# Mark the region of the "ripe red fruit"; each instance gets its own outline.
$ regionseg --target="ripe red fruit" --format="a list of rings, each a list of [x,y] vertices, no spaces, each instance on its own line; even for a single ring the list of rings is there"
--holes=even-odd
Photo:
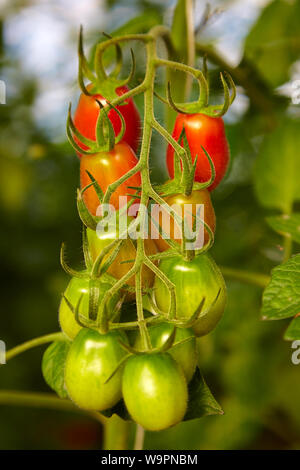
[[[79,132],[85,137],[96,141],[96,137],[95,130],[100,108],[96,100],[100,101],[103,106],[107,103],[106,99],[100,94],[96,94],[92,96],[86,95],[83,92],[80,96],[79,101],[74,116],[74,123]],[[137,151],[139,142],[141,123],[139,113],[131,97],[122,104],[116,107],[122,115],[123,115],[126,127],[122,141],[126,142],[135,152]],[[121,131],[121,121],[116,111],[112,109],[109,111],[108,116],[112,123],[116,135]],[[120,96],[124,94],[129,90],[127,86],[122,86],[116,89],[116,93]],[[88,148],[74,136],[75,140],[82,149],[86,150]],[[87,86],[88,91],[91,91],[92,86],[91,84]]]
[[[189,145],[193,162],[197,154],[198,155],[195,177],[195,181],[200,182],[208,181],[211,176],[211,170],[209,162],[202,148],[203,146],[214,163],[216,175],[214,181],[208,188],[209,191],[214,190],[223,178],[226,172],[230,155],[228,143],[226,137],[224,123],[222,117],[211,117],[204,114],[196,113],[198,114],[178,114],[172,135],[177,142],[184,126]],[[173,178],[174,174],[174,149],[170,144],[167,150],[167,165],[170,177]]]

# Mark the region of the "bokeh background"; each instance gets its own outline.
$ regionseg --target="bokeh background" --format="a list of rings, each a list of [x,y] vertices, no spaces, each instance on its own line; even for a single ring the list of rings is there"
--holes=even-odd
[[[84,25],[86,50],[101,37],[102,31],[111,32],[138,14],[149,21],[170,23],[174,6],[174,0],[147,1],[97,0],[0,0],[0,79],[6,82],[6,105],[0,105],[0,206],[1,306],[0,337],[9,348],[31,338],[58,330],[57,312],[61,294],[69,280],[59,264],[60,242],[67,241],[69,259],[75,266],[82,264],[81,229],[75,202],[79,163],[65,136],[65,125],[68,103],[78,100],[76,43],[80,23]],[[199,28],[196,39],[200,47],[210,45],[217,51],[219,64],[210,62],[211,85],[217,100],[220,90],[218,73],[224,62],[238,85],[237,99],[225,118],[232,156],[230,172],[213,196],[218,225],[213,254],[219,265],[267,273],[282,260],[281,237],[273,233],[264,220],[272,211],[264,209],[259,204],[254,185],[255,161],[266,135],[270,138],[279,120],[300,118],[299,105],[292,103],[293,83],[300,75],[300,2],[296,0],[238,0],[210,1],[215,14],[201,29],[205,1],[196,0],[195,23]],[[300,367],[291,363],[291,345],[281,339],[288,322],[261,322],[260,315],[262,289],[228,279],[229,302],[224,317],[213,333],[199,341],[201,367],[209,385],[226,414],[183,423],[166,432],[146,434],[145,447],[151,449],[300,449]],[[0,449],[100,449],[103,432],[100,424],[78,413],[10,406],[0,404]],[[41,373],[41,359],[44,348],[40,347],[12,360],[0,370],[0,389],[49,392]],[[166,179],[165,154],[161,142],[154,141],[151,156],[153,180]],[[163,119],[161,106],[157,102],[157,117]],[[136,81],[143,71],[139,66]],[[141,98],[136,101],[142,111]],[[292,142],[296,153],[300,149]]]

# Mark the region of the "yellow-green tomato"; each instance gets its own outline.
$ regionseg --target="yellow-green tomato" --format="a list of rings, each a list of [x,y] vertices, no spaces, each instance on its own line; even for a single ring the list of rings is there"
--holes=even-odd
[[[191,379],[195,371],[197,363],[197,350],[195,334],[191,328],[176,328],[176,331],[174,345],[168,351],[170,354],[182,368],[187,381],[188,383]],[[148,330],[150,337],[152,348],[160,348],[169,338],[173,331],[174,327],[171,323],[163,323],[150,327]],[[135,342],[135,349],[143,350],[141,336],[140,335]],[[175,344],[187,339],[187,338],[191,338],[182,344]]]
[[[122,384],[122,391],[125,404],[132,418],[146,430],[155,431],[159,431],[170,427],[182,421],[186,411],[188,398],[187,383],[181,368],[169,353],[155,353],[149,354],[145,353],[130,357],[126,363],[124,368]]]
[[[194,313],[203,299],[205,298],[204,306],[199,318],[192,328],[197,336],[202,336],[207,334],[214,329],[221,318],[225,308],[226,302],[226,286],[221,272],[211,256],[204,254],[200,254],[191,261],[184,260],[181,256],[177,256],[162,260],[159,266],[160,269],[175,286],[177,305],[177,318],[184,320],[188,320]],[[157,306],[164,312],[168,312],[170,302],[169,293],[164,283],[156,276],[154,287],[154,293]]]
[[[64,295],[74,308],[75,308],[82,294],[83,296],[80,305],[79,312],[82,317],[88,319],[89,311],[89,278],[79,278],[73,277],[70,281],[65,291]],[[74,339],[75,337],[82,328],[77,322],[73,313],[64,298],[62,298],[59,309],[59,322],[62,330],[69,339]],[[120,297],[120,293],[112,297],[108,304],[108,314],[112,313]],[[99,281],[100,300],[111,286],[109,284]]]
[[[78,334],[72,343],[66,359],[65,370],[65,383],[68,394],[78,407],[85,409],[102,411],[112,407],[121,399],[121,388],[122,372],[120,368],[107,383],[106,381],[115,370],[126,354],[125,350],[120,346],[119,339],[126,343],[126,336],[115,330],[105,334],[101,334],[94,330],[83,328]]]

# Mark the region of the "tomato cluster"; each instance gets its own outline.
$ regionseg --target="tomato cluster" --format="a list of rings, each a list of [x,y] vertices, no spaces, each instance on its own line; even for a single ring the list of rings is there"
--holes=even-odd
[[[134,238],[121,236],[120,217],[123,212],[128,225],[140,221],[126,211],[133,202],[138,202],[143,194],[145,182],[141,175],[136,154],[140,135],[140,116],[130,94],[116,108],[109,102],[129,93],[128,86],[101,85],[99,80],[83,88],[73,119],[70,112],[68,119],[69,130],[68,135],[80,159],[80,198],[79,212],[84,224],[84,250],[86,269],[80,272],[68,270],[73,276],[62,298],[59,310],[60,326],[70,344],[64,368],[64,382],[68,396],[81,408],[99,411],[113,410],[122,401],[132,419],[148,430],[157,431],[173,426],[183,420],[186,414],[189,394],[189,385],[195,375],[198,359],[196,338],[207,334],[216,326],[224,311],[226,300],[226,288],[221,272],[212,258],[207,252],[213,241],[216,219],[210,193],[221,181],[227,168],[229,153],[222,117],[210,117],[204,113],[178,114],[173,133],[173,146],[168,146],[166,160],[171,179],[155,190],[162,210],[153,217],[150,208],[156,197],[148,199],[149,219],[158,229],[158,236],[153,238],[148,226],[143,232],[146,237],[141,247]],[[181,212],[188,204],[191,228],[198,227],[199,218],[203,244],[188,251],[185,238],[175,230],[182,222],[181,230],[186,221]],[[117,218],[99,231],[99,224],[106,216],[97,208],[104,199],[116,210]],[[174,154],[174,139],[185,148],[187,161],[176,159]],[[135,268],[137,256],[142,254],[148,263],[142,265],[138,284]],[[163,218],[167,212],[170,216],[169,238],[163,232]],[[204,213],[199,217],[198,206],[204,207]],[[127,318],[129,304],[133,318]]]

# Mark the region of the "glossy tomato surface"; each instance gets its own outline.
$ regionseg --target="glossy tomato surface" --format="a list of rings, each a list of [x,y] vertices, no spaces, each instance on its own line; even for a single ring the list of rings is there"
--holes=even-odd
[[[223,178],[226,172],[230,155],[228,143],[226,137],[224,123],[221,117],[214,118],[203,114],[178,114],[172,135],[178,141],[184,126],[193,161],[198,154],[195,176],[195,181],[200,182],[208,181],[211,176],[211,171],[209,162],[202,148],[203,146],[210,156],[215,166],[216,176],[212,185],[208,188],[210,191],[217,187],[217,186]],[[169,174],[173,179],[174,173],[174,151],[173,147],[169,145],[167,151],[167,165]]]
[[[80,305],[79,312],[82,317],[88,319],[89,313],[89,278],[79,278],[73,277],[70,281],[66,289],[64,295],[71,304],[75,308],[82,294],[83,296]],[[64,298],[62,298],[59,309],[59,322],[62,330],[69,339],[74,339],[75,337],[82,328],[77,322],[73,313]],[[107,307],[109,316],[113,312],[120,297],[120,294],[115,294],[110,300]],[[100,300],[111,286],[103,282],[99,282],[100,296]]]
[[[115,405],[121,399],[121,384],[122,372],[120,368],[106,384],[105,382],[115,370],[122,359],[126,354],[123,348],[119,345],[119,340],[126,341],[126,337],[118,331],[112,331],[103,335],[94,330],[84,328],[78,334],[72,343],[66,359],[65,372],[65,384],[70,398],[81,408],[91,410],[97,410],[101,411],[109,408]]]
[[[106,100],[101,94],[97,93],[92,96],[89,96],[82,93],[80,96],[79,101],[74,116],[74,124],[81,134],[85,137],[96,141],[96,132],[95,134],[96,125],[99,113],[99,105],[96,100],[99,100],[104,107],[107,102]],[[126,127],[124,135],[122,140],[128,144],[136,152],[138,148],[141,128],[141,123],[139,113],[131,97],[124,104],[116,107],[123,116]],[[115,110],[110,110],[108,114],[109,118],[111,121],[116,135],[121,131],[121,123],[120,118]],[[129,91],[128,87],[123,86],[116,89],[116,93],[120,96]],[[88,148],[82,143],[75,139],[81,148],[86,149]],[[91,92],[93,92],[91,84],[86,87]]]
[[[191,328],[177,328],[175,338],[174,345],[167,352],[172,356],[182,369],[188,383],[191,380],[196,368],[197,362],[197,350],[195,334]],[[150,337],[152,348],[160,348],[169,338],[173,331],[174,327],[171,323],[161,323],[157,325],[149,327],[148,330]],[[143,348],[141,337],[139,336],[135,343],[135,348],[142,350]],[[187,339],[191,338],[182,344],[175,344]]]
[[[80,161],[80,181],[82,189],[92,182],[87,171],[96,179],[104,194],[109,185],[113,183],[133,168],[134,168],[138,161],[135,154],[129,145],[122,141],[113,148],[110,152],[101,152],[90,155],[83,155]],[[128,194],[134,194],[136,191],[127,187],[132,186],[136,187],[141,185],[141,180],[140,173],[136,173],[118,187],[112,195],[109,202],[117,209],[124,206],[129,200]],[[91,214],[96,215],[97,209],[100,204],[95,188],[91,186],[83,193],[84,201]],[[118,200],[121,195],[126,198],[122,201]]]
[[[118,279],[124,276],[133,266],[136,255],[136,249],[129,237],[124,242],[117,256],[108,269],[107,273]],[[117,238],[117,230],[112,230],[108,233],[99,234],[91,229],[87,229],[87,235],[90,252],[93,260],[96,260],[98,256],[107,245]],[[154,273],[147,267],[143,266],[142,271],[142,283],[143,287],[152,287],[154,280]],[[148,255],[157,253],[157,248],[153,240],[149,239],[144,240],[145,251]],[[127,281],[127,285],[134,286],[135,282],[134,276]],[[108,254],[103,260],[107,259]],[[130,262],[124,262],[130,260]]]
[[[177,256],[167,259],[161,261],[159,267],[168,277],[175,286],[176,291],[177,309],[177,317],[181,319],[189,319],[197,309],[203,298],[206,298],[201,315],[193,327],[196,336],[202,336],[207,334],[216,326],[223,314],[226,303],[226,286],[221,272],[210,255],[202,254],[197,256],[191,261],[185,261],[181,256]],[[156,276],[154,287],[154,293],[157,306],[164,312],[168,312],[169,304],[169,295],[167,289],[160,279]],[[220,289],[219,297],[217,296]]]
[[[123,374],[122,385],[122,391],[125,404],[132,418],[144,428],[151,431],[157,431],[165,429],[179,423],[183,418],[186,411],[188,394],[186,381],[181,368],[171,356],[167,353],[154,353],[152,354],[143,354],[130,357],[126,363]]]
[[[194,220],[193,216],[197,216],[208,224],[213,233],[215,233],[216,219],[214,210],[208,190],[205,189],[192,191],[191,196],[186,196],[182,194],[176,194],[168,196],[164,198],[165,202],[169,205],[184,219],[184,216],[189,230],[193,230],[193,224]],[[195,248],[199,249],[209,241],[209,234],[200,221],[197,221],[199,227],[198,234],[195,244]],[[170,216],[170,230],[168,234],[168,238],[181,244],[181,230],[176,222],[174,224],[174,218]],[[159,213],[158,217],[154,215],[153,218],[158,220],[159,224],[165,233],[163,218],[165,217],[165,220],[168,224],[169,216],[165,210]],[[155,242],[160,252],[171,248],[162,236],[155,240]],[[201,237],[202,230],[204,230],[204,236]],[[203,207],[204,212],[203,214],[201,204]]]

